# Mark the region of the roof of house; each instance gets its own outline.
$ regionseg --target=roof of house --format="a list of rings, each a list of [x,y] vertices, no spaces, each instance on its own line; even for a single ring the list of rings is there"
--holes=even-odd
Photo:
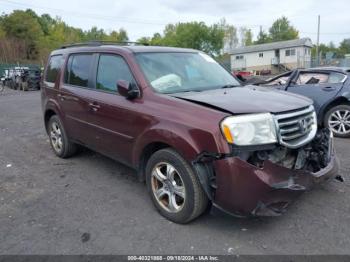
[[[232,50],[231,54],[241,54],[245,53],[258,52],[272,50],[278,49],[295,47],[304,46],[312,47],[312,43],[310,38],[302,38],[298,39],[285,41],[280,41],[276,42],[249,46],[237,48]]]

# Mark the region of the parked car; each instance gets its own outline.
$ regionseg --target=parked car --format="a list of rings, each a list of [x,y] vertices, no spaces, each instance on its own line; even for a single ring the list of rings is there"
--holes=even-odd
[[[202,214],[210,204],[229,213],[241,216],[269,216],[280,215],[297,196],[317,183],[336,176],[338,165],[333,148],[332,135],[328,128],[317,128],[317,119],[311,99],[301,96],[254,86],[245,88],[228,72],[209,56],[197,50],[165,47],[108,45],[96,43],[67,46],[52,52],[45,69],[41,92],[43,117],[53,152],[59,157],[66,158],[76,153],[77,145],[82,145],[119,161],[137,170],[140,180],[145,181],[154,205],[164,217],[178,223],[187,223]]]
[[[32,68],[27,70],[26,71],[25,69],[21,75],[21,78],[20,89],[25,90],[33,89],[38,90],[40,89],[41,71],[38,69]]]
[[[342,137],[350,137],[350,80],[349,76],[350,72],[350,68],[342,68],[332,67],[330,68],[315,68],[299,70],[294,70],[272,78],[266,81],[261,81],[256,84],[268,87],[272,87],[294,93],[304,95],[314,100],[314,105],[318,116],[318,120],[321,125],[329,127],[333,132],[335,136]]]
[[[22,81],[22,77],[25,71],[29,70],[29,68],[28,67],[24,67],[16,66],[17,67],[13,67],[6,69],[5,70],[5,85],[8,86],[8,87],[16,90],[21,88]]]

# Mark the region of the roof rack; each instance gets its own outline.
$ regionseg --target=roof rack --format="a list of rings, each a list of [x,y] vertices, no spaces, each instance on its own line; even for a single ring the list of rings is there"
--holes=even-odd
[[[125,41],[117,42],[113,41],[95,40],[97,41],[93,40],[95,41],[91,41],[79,43],[75,43],[64,45],[59,48],[63,49],[73,47],[92,46],[112,45],[116,45],[121,46],[130,45],[134,46],[135,45],[142,45],[147,46],[149,45],[145,43],[135,42]]]

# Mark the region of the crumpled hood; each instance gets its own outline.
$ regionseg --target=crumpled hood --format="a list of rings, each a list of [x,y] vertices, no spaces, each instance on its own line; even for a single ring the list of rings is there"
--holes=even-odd
[[[303,96],[283,91],[280,91],[263,87],[251,86],[247,86],[243,87],[240,87],[211,90],[199,92],[190,92],[171,94],[171,96],[183,99],[189,101],[222,109],[222,110],[230,112],[234,114],[247,113],[267,113],[265,112],[275,113],[293,110],[309,106],[309,105],[313,104],[313,101]]]

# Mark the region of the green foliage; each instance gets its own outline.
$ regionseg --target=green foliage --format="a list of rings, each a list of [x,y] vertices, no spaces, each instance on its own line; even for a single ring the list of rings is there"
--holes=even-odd
[[[12,14],[8,15],[4,15],[4,16],[1,20],[1,26],[5,32],[7,37],[12,38],[18,39],[24,42],[26,46],[26,59],[32,59],[36,57],[39,53],[38,44],[43,34],[42,28],[35,17],[33,17],[33,14],[26,11],[15,10]]]
[[[282,16],[282,17],[273,22],[272,26],[269,29],[268,33],[262,30],[260,31],[254,44],[261,44],[273,42],[278,41],[283,41],[295,39],[299,38],[299,32],[291,25],[289,20],[286,17]]]
[[[220,23],[224,31],[224,42],[226,45],[226,47],[228,50],[229,51],[238,46],[239,42],[239,39],[237,35],[237,29],[235,26],[227,24],[225,20],[226,19],[222,19]],[[225,49],[224,51],[226,51]]]
[[[6,33],[3,27],[1,25],[0,28],[0,39],[2,39],[6,37]]]
[[[94,27],[87,31],[69,26],[58,17],[54,18],[47,14],[43,14],[39,17],[32,9],[28,9],[25,11],[16,10],[9,14],[0,16],[0,39],[3,38],[3,42],[9,42],[7,43],[3,43],[3,46],[10,46],[12,42],[24,44],[18,44],[19,47],[25,46],[25,57],[21,57],[21,50],[12,53],[17,54],[13,56],[6,55],[8,60],[17,60],[11,62],[16,62],[19,60],[28,60],[40,62],[46,61],[47,55],[53,50],[67,43],[83,42],[93,40],[124,41],[128,40],[127,32],[123,29],[113,31],[108,33],[101,29]]]
[[[336,48],[333,42],[330,42],[330,43],[326,45],[327,44],[320,44],[319,47],[319,53],[321,58],[325,58],[327,53],[333,53],[334,57],[337,58],[341,58],[342,56],[342,55],[338,48]],[[314,46],[311,51],[312,56],[315,57],[316,57],[316,46]]]
[[[290,24],[289,20],[285,17],[283,16],[282,18],[278,19],[274,22],[269,30],[269,36],[273,42],[276,41],[282,41],[295,39],[299,38],[299,32],[292,26]]]
[[[255,44],[259,44],[270,43],[271,41],[271,39],[267,33],[262,30],[261,30],[258,35],[257,38],[257,40],[253,43]]]
[[[253,44],[253,35],[251,29],[244,28],[240,29],[242,30],[242,43],[244,46],[248,46]]]
[[[346,38],[348,39],[345,39],[341,42],[339,47],[339,51],[342,55],[349,54],[350,54],[350,38]]]
[[[152,38],[147,37],[143,37],[138,40],[138,42],[153,45],[178,47],[198,49],[210,54],[214,55],[218,55],[223,46],[223,41],[225,33],[223,28],[218,24],[208,26],[203,22],[189,22],[187,23],[168,24],[165,28],[162,35],[158,33],[155,33]]]

